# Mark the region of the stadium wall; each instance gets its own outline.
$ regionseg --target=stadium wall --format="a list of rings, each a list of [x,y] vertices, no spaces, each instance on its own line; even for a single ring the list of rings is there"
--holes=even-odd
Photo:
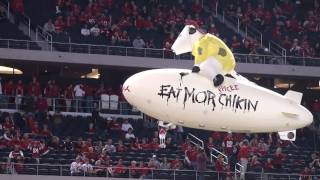
[[[136,67],[151,68],[190,68],[194,65],[192,60],[178,60],[166,59],[143,57],[121,56],[108,55],[88,54],[77,53],[55,52],[46,51],[24,50],[12,49],[0,48],[0,60],[3,61],[8,62],[11,60],[42,62],[68,63],[75,64],[80,64],[98,66],[108,66],[129,67],[138,68]],[[303,66],[285,65],[262,64],[244,63],[237,63],[237,70],[239,73],[258,74],[272,75],[310,77],[320,77],[320,67]]]

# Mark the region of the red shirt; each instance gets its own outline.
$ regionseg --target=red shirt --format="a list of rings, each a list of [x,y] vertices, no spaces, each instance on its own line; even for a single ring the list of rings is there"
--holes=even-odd
[[[114,173],[117,174],[124,174],[126,171],[125,166],[122,164],[117,164],[114,169]]]
[[[28,93],[29,95],[33,95],[37,96],[41,94],[41,90],[40,83],[38,82],[31,82],[29,85],[28,89]]]
[[[174,159],[176,160],[171,161],[170,165],[171,169],[179,169],[181,165],[181,164],[180,160]]]
[[[14,86],[13,82],[12,84],[10,83],[6,83],[4,87],[4,94],[7,95],[14,95],[15,92],[14,91],[15,86]]]
[[[273,159],[273,164],[276,165],[282,165],[282,164],[285,159],[285,155],[281,153],[279,154],[274,154]]]
[[[149,150],[151,148],[149,144],[147,143],[142,143],[141,146],[141,148],[145,150]]]
[[[224,139],[224,143],[225,147],[224,148],[225,154],[230,155],[232,154],[233,150],[233,138],[231,137],[225,137]]]
[[[117,148],[117,152],[125,152],[126,151],[126,147],[123,145],[117,145],[116,150]]]
[[[48,110],[48,106],[47,101],[45,98],[40,98],[39,100],[38,98],[37,104],[37,108],[38,110],[44,112],[42,111],[47,111]]]
[[[239,158],[248,158],[249,154],[249,148],[246,146],[242,146],[239,151]]]
[[[223,162],[219,161],[221,160],[216,160],[215,165],[215,169],[216,171],[221,172],[225,169],[224,168]]]
[[[18,84],[16,87],[16,95],[23,95],[23,91],[24,89],[23,84]]]
[[[64,30],[65,24],[63,20],[59,19],[57,19],[54,24],[55,26],[55,31],[58,33],[62,32]]]
[[[72,88],[68,88],[70,87],[66,88],[65,93],[65,98],[69,99],[73,99],[74,95],[73,92],[73,88],[71,87]]]

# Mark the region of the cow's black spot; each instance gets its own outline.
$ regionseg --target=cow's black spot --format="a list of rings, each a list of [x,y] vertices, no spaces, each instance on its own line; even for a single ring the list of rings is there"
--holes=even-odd
[[[227,55],[226,50],[222,48],[219,48],[218,55],[224,56],[223,57]]]

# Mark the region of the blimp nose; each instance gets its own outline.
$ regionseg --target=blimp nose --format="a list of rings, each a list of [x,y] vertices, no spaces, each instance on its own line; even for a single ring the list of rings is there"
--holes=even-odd
[[[133,104],[139,102],[136,100],[138,100],[141,93],[141,88],[143,88],[143,77],[140,76],[144,74],[142,73],[138,73],[128,78],[124,83],[122,89],[122,93],[124,97],[130,105],[136,106],[136,104]]]

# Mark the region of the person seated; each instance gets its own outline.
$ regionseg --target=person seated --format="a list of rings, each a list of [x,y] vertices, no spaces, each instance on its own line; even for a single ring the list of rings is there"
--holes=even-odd
[[[104,148],[103,147],[103,151],[107,152],[107,153],[111,154],[115,152],[116,152],[116,148],[115,147],[112,143],[112,139],[108,139],[106,144]]]
[[[127,170],[123,164],[123,160],[121,159],[119,159],[117,164],[116,165],[113,170],[113,177],[124,177],[126,173]]]
[[[176,157],[172,162],[171,160],[170,167],[171,169],[178,170],[182,169],[183,166],[181,161],[180,160],[178,156],[176,156]]]
[[[127,151],[127,147],[125,147],[125,146],[122,141],[123,140],[119,140],[118,143],[118,145],[116,147],[116,151],[122,153]]]
[[[134,138],[136,139],[131,143],[131,150],[136,151],[143,149],[142,148],[141,143],[140,143],[138,138]]]
[[[131,141],[131,140],[135,139],[135,136],[132,131],[134,130],[131,128],[129,128],[127,133],[125,134],[125,138],[127,141]]]

